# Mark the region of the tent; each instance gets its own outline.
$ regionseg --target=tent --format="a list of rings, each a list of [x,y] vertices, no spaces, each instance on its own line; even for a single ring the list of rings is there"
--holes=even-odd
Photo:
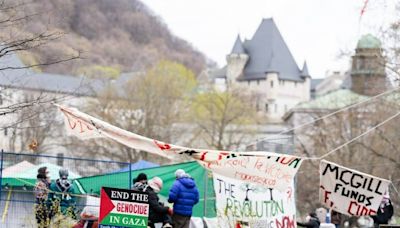
[[[131,170],[131,171],[143,169],[157,167],[159,167],[159,165],[155,163],[150,162],[145,160],[139,160],[138,162],[130,164],[130,168],[129,169],[129,165],[113,172],[113,173],[126,172]]]
[[[205,169],[196,162],[189,162],[177,164],[132,171],[130,176],[129,171],[125,172],[113,173],[88,177],[83,177],[76,180],[76,184],[80,187],[81,193],[100,194],[101,187],[110,187],[127,189],[131,187],[131,180],[137,176],[141,172],[146,173],[149,179],[155,176],[159,177],[164,181],[163,188],[160,193],[160,198],[168,199],[169,190],[172,186],[175,179],[175,171],[178,169],[183,169],[195,179],[200,195],[200,200],[193,210],[193,216],[198,217],[216,217],[215,206],[215,197],[212,177],[206,169]]]
[[[10,176],[17,174],[15,173],[20,173],[32,168],[36,166],[35,165],[27,161],[23,161],[3,169],[1,173],[3,178],[6,177],[12,177]]]
[[[37,171],[40,167],[47,167],[47,168],[52,179],[57,179],[59,176],[59,171],[62,167],[49,163],[43,163],[38,165],[32,166],[30,166],[30,168],[25,169],[20,172],[14,172],[12,173],[8,172],[3,174],[2,176],[2,180],[1,185],[4,186],[6,185],[16,187],[32,187],[34,186],[36,181]],[[76,179],[80,177],[81,176],[73,172],[69,171],[69,179]],[[6,171],[8,168],[7,168],[2,171]],[[10,168],[14,167],[15,166],[11,166]]]

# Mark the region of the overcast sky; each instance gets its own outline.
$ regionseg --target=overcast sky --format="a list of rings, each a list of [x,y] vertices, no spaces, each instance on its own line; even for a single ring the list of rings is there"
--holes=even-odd
[[[307,61],[310,73],[315,78],[324,77],[326,70],[347,70],[349,58],[338,59],[339,50],[353,50],[356,45],[358,39],[362,34],[371,33],[375,35],[380,27],[388,25],[395,17],[395,0],[369,0],[366,10],[360,22],[360,12],[363,7],[365,0],[226,0],[143,0],[154,12],[162,18],[174,34],[188,41],[196,48],[215,61],[221,66],[226,65],[225,57],[229,53],[238,33],[243,38],[250,39],[261,22],[262,18],[268,18],[273,17],[281,33],[300,67],[302,67],[303,61]]]

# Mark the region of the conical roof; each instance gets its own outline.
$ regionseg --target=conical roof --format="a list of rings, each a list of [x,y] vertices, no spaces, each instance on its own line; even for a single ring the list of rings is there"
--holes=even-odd
[[[246,53],[244,48],[243,45],[243,44],[240,38],[240,35],[238,35],[231,52],[231,54],[244,54]]]

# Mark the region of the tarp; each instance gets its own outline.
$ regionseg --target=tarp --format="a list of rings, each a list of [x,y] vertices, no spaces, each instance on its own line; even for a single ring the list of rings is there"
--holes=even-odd
[[[129,165],[118,170],[111,172],[113,173],[124,172],[137,170],[142,169],[157,167],[159,167],[159,165],[155,163],[150,162],[145,160],[141,160],[135,163],[130,164],[131,167],[129,169]]]
[[[195,179],[200,195],[200,202],[194,207],[193,216],[200,217],[215,217],[215,200],[212,177],[208,175],[207,169],[205,169],[196,162],[186,162],[188,163],[183,163],[152,168],[132,171],[131,174],[131,179],[135,178],[141,172],[146,173],[149,179],[155,176],[160,177],[163,181],[163,187],[160,193],[160,198],[168,199],[169,190],[172,186],[175,179],[175,171],[178,169],[183,169]],[[119,173],[114,173],[80,178],[76,180],[77,183],[84,192],[89,193],[99,194],[101,187],[126,188],[124,189],[130,188],[132,183],[129,181],[129,172],[121,172]],[[204,210],[204,200],[206,197],[206,210]]]
[[[27,161],[24,161],[20,162],[4,169],[2,171],[2,177],[9,177],[14,175],[18,173],[21,173],[27,170],[28,169],[35,167],[35,165]]]
[[[261,185],[268,188],[277,189],[283,191],[287,189],[290,185],[302,162],[302,158],[290,155],[267,152],[252,151],[246,152],[219,151],[215,150],[190,148],[171,144],[163,142],[136,134],[117,127],[82,112],[74,108],[70,108],[62,105],[57,105],[64,116],[64,121],[67,132],[81,139],[88,139],[105,138],[113,140],[134,149],[150,153],[169,158],[180,156],[186,156],[195,160],[200,164],[213,172],[232,178],[238,179],[250,183]]]
[[[31,167],[27,169],[22,172],[17,173],[8,173],[7,175],[3,175],[2,180],[2,186],[9,185],[7,186],[21,187],[25,186],[28,187],[32,187],[35,185],[37,177],[37,170],[41,167],[47,167],[50,176],[52,180],[59,178],[59,171],[62,167],[49,163],[43,163],[38,165]],[[81,176],[73,172],[69,171],[69,179],[75,179],[80,177]],[[78,193],[80,192],[79,190]]]

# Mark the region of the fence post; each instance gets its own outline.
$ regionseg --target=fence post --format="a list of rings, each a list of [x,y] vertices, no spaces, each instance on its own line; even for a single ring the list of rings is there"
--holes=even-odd
[[[4,151],[2,148],[1,152],[0,161],[0,202],[2,199],[1,200],[2,192],[2,185],[3,173],[2,175],[3,169],[3,165],[4,155]]]
[[[131,174],[132,171],[131,162],[129,162],[129,176],[128,185],[128,189],[131,189],[132,173]]]
[[[205,182],[204,186],[204,190],[203,207],[203,217],[206,217],[207,207],[207,198],[208,182],[208,171],[209,170],[205,169],[204,176],[204,180]]]

